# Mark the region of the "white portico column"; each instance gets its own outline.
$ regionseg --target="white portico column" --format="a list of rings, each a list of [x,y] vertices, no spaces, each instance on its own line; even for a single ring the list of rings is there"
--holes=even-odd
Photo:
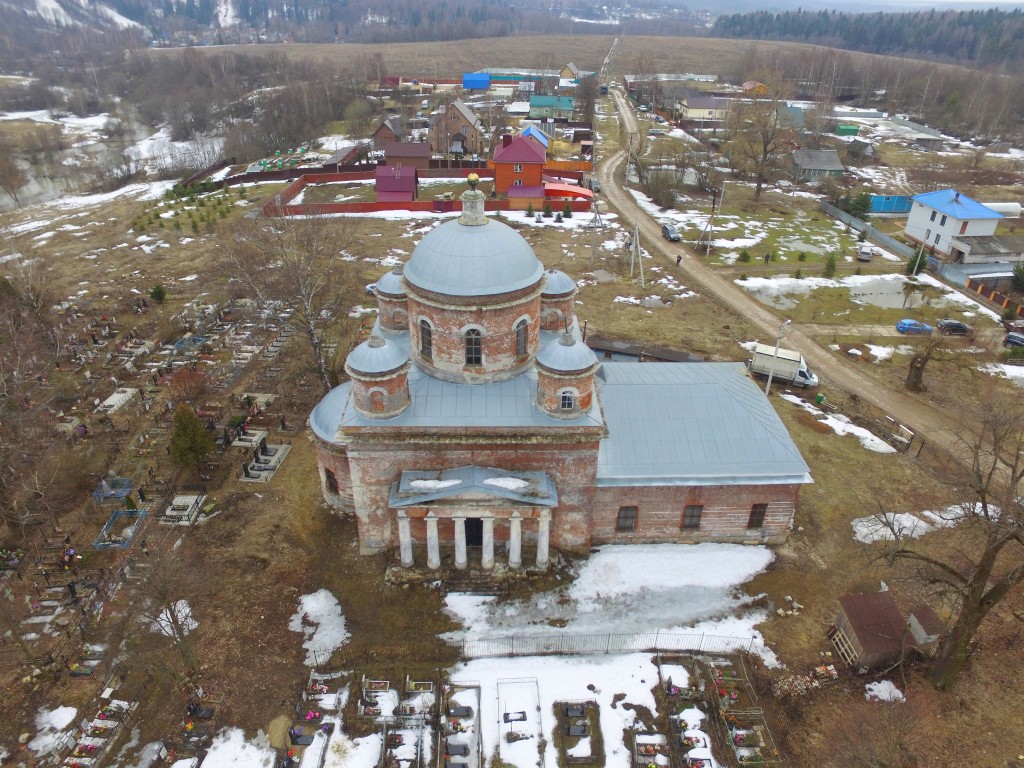
[[[483,525],[482,534],[482,546],[481,567],[486,570],[493,568],[494,564],[494,517],[484,517],[482,520]]]
[[[453,518],[455,530],[455,567],[459,569],[465,569],[467,565],[467,555],[465,525],[465,518],[459,517]]]
[[[547,569],[549,559],[550,517],[550,511],[544,510],[538,520],[537,547],[536,564],[537,568]]]
[[[437,518],[431,514],[426,517],[427,533],[427,564],[430,569],[438,569],[440,565],[439,542],[438,537]]]
[[[509,567],[514,569],[520,567],[521,563],[521,553],[522,533],[521,518],[519,512],[514,512],[510,520],[509,551]]]
[[[411,567],[413,564],[413,552],[410,525],[410,521],[405,511],[399,510],[397,512],[400,553],[400,559],[402,567]]]

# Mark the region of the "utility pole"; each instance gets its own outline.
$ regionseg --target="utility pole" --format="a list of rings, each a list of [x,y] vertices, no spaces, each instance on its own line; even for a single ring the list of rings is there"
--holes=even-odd
[[[639,229],[637,223],[634,222],[630,240],[630,277],[632,278],[634,274],[634,269],[638,270],[641,287],[645,289],[645,284],[640,246]]]

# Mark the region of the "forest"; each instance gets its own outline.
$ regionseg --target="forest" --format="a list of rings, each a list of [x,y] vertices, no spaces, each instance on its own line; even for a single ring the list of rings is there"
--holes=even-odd
[[[1024,59],[1024,12],[1018,9],[1009,12],[993,9],[970,11],[939,11],[933,10],[920,12],[856,14],[832,11],[795,11],[776,13],[766,11],[720,16],[710,31],[710,36],[811,43],[849,50],[886,55],[896,55],[959,63],[981,69],[1016,73]]]

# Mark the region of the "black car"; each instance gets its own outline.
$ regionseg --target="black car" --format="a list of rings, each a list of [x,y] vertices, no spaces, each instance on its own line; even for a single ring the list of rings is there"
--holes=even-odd
[[[670,224],[663,224],[662,231],[663,236],[668,240],[672,242],[678,242],[681,240],[681,236],[677,228]]]
[[[1024,333],[1011,332],[1005,336],[1002,343],[1004,347],[1024,347]]]
[[[967,324],[957,320],[947,319],[942,319],[937,322],[937,327],[940,333],[944,335],[965,336],[971,336],[974,330]]]

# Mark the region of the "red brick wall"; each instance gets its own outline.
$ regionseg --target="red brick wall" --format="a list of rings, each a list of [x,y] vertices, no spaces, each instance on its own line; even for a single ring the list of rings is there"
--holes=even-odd
[[[575,390],[577,397],[577,412],[590,410],[593,397],[593,375],[592,371],[582,375],[555,375],[538,366],[538,404],[546,411],[553,415],[561,417],[563,413],[561,406],[561,390],[566,389]]]
[[[377,299],[380,324],[385,330],[396,331],[404,331],[408,329],[407,299],[390,299],[378,295]]]
[[[373,418],[384,418],[396,415],[406,408],[409,403],[408,376],[409,362],[399,370],[387,376],[371,377],[354,372],[346,366],[346,371],[351,377],[351,389],[356,408],[364,414]]]
[[[342,447],[325,445],[321,440],[315,441],[322,494],[326,501],[334,508],[347,512],[354,512],[351,483],[350,468],[346,451]],[[336,494],[331,492],[328,487],[325,471],[332,471],[340,491]]]
[[[564,331],[565,327],[564,318],[571,318],[574,313],[574,304],[576,291],[566,297],[554,299],[543,297],[541,304],[541,313],[540,317],[542,329],[546,331]]]
[[[552,518],[551,545],[559,549],[584,553],[590,545],[589,509],[592,505],[597,458],[596,433],[585,442],[526,436],[499,444],[483,435],[476,440],[454,434],[425,442],[372,443],[359,436],[349,447],[353,491],[362,552],[370,552],[397,545],[397,528],[394,515],[387,507],[390,488],[404,470],[434,471],[472,465],[497,467],[514,472],[518,470],[543,471],[550,474],[558,489],[559,505]],[[536,526],[525,522],[524,533],[535,534]],[[442,538],[442,545],[452,545],[451,530]]]
[[[593,543],[611,543],[728,541],[747,542],[764,540],[774,544],[784,541],[788,533],[800,485],[774,485],[682,487],[661,486],[640,488],[626,487],[601,487],[596,490],[593,511]],[[616,532],[616,523],[619,507],[638,506],[636,531],[632,533]],[[680,530],[685,505],[704,505],[699,530]],[[752,504],[768,503],[763,529],[747,530]]]
[[[535,286],[517,292],[496,297],[471,298],[461,305],[455,303],[458,299],[438,297],[410,288],[408,308],[412,333],[411,345],[413,357],[426,369],[460,378],[464,375],[485,379],[491,378],[522,369],[538,349],[540,328],[537,319],[540,307],[540,292]],[[465,340],[464,329],[468,326],[483,328],[483,366],[465,367]],[[528,319],[527,358],[518,358],[515,354],[515,325],[523,318]],[[420,320],[426,318],[432,327],[432,360],[421,360]]]
[[[508,189],[514,185],[515,180],[521,180],[520,186],[538,186],[542,184],[543,171],[544,167],[542,163],[521,163],[522,171],[514,172],[514,163],[497,162],[495,166],[495,177],[494,188],[496,193],[500,195],[507,195]]]

